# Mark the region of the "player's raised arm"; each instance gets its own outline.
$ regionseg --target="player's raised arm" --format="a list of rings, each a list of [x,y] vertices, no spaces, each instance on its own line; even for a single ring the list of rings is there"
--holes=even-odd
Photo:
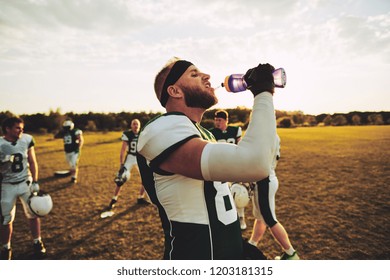
[[[251,69],[251,73],[260,77],[262,86],[258,85],[253,88],[254,102],[251,119],[246,134],[242,139],[237,146],[223,143],[211,143],[199,138],[195,138],[185,141],[179,146],[160,164],[160,168],[165,171],[179,174],[197,179],[202,179],[214,181],[258,181],[268,176],[270,169],[270,162],[272,162],[272,155],[275,148],[276,122],[275,118],[272,94],[274,90],[272,73],[273,67],[267,64]],[[197,74],[201,76],[202,72]]]

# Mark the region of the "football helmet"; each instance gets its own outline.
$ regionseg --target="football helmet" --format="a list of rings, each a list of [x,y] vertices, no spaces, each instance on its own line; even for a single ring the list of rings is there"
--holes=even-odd
[[[53,204],[51,196],[43,191],[39,191],[38,193],[34,194],[31,195],[28,200],[28,204],[31,210],[36,216],[41,217],[42,217],[50,213],[51,209],[52,211]]]
[[[243,208],[247,206],[249,202],[250,199],[249,194],[247,188],[243,185],[239,183],[233,183],[231,186],[231,191],[235,204],[237,208]]]
[[[128,180],[127,175],[127,170],[125,166],[123,165],[121,165],[121,166],[114,180],[114,181],[118,187],[120,187]]]
[[[67,128],[70,130],[72,130],[74,127],[74,123],[70,120],[65,120],[63,124],[63,127],[64,129]]]

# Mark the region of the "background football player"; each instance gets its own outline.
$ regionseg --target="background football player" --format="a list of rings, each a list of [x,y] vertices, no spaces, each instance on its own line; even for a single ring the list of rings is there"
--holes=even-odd
[[[211,128],[210,130],[218,142],[224,142],[234,144],[238,144],[241,139],[242,135],[242,131],[241,127],[237,126],[228,125],[229,121],[229,116],[227,111],[223,110],[219,110],[215,112],[214,121],[214,128]],[[238,215],[240,219],[240,226],[242,230],[245,230],[247,227],[245,220],[245,208],[237,207]]]
[[[238,143],[241,139],[242,135],[242,131],[241,127],[229,125],[229,116],[227,111],[223,110],[219,110],[215,112],[214,121],[214,128],[211,128],[210,130],[218,142],[225,142],[234,144],[238,144]]]
[[[122,141],[122,145],[120,153],[120,168],[114,180],[116,185],[113,196],[109,205],[105,210],[108,211],[112,210],[115,206],[117,202],[120,192],[122,185],[131,178],[131,171],[134,166],[139,173],[136,156],[136,150],[139,132],[141,127],[140,121],[137,119],[133,119],[131,123],[131,129],[123,132],[121,139]],[[139,190],[139,194],[137,200],[137,204],[149,204],[145,198],[145,190],[142,184]]]
[[[249,243],[256,246],[262,237],[267,227],[269,228],[276,241],[277,241],[282,248],[284,252],[278,257],[275,259],[284,260],[298,260],[299,258],[298,254],[291,244],[287,232],[281,223],[277,220],[275,210],[275,196],[278,189],[279,183],[275,170],[280,156],[280,139],[277,134],[276,141],[276,147],[272,162],[272,167],[269,178],[266,178],[256,183],[254,189],[254,194],[252,198],[253,204],[253,213],[255,220],[251,237]]]
[[[78,171],[78,165],[81,153],[81,150],[84,143],[84,138],[81,130],[74,127],[74,123],[70,120],[66,120],[63,124],[63,136],[64,148],[66,160],[70,166],[71,178],[71,183],[77,183]]]
[[[0,217],[1,223],[0,230],[1,246],[0,256],[3,260],[11,259],[12,254],[11,243],[13,228],[13,222],[15,218],[17,197],[21,202],[26,216],[28,220],[33,240],[33,248],[35,257],[40,259],[46,255],[46,249],[41,239],[41,226],[40,219],[31,210],[28,206],[28,201],[31,194],[39,192],[38,177],[38,166],[34,148],[35,142],[31,135],[23,133],[24,123],[22,119],[15,117],[11,117],[4,120],[2,127],[4,136],[0,138],[0,177],[2,178],[0,186],[1,192],[0,199],[1,197]]]

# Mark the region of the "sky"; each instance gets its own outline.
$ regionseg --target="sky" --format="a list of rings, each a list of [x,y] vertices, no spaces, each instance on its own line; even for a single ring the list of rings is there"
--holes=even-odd
[[[99,112],[164,112],[155,96],[153,86],[155,76],[168,60],[175,56],[191,61],[203,72],[210,74],[212,86],[217,87],[228,74],[241,73],[261,63],[270,63],[276,68],[283,67],[288,75],[286,88],[276,90],[274,97],[275,109],[287,111],[301,111],[306,114],[343,113],[354,111],[390,111],[390,0],[247,0],[179,0],[0,0],[0,112],[8,110],[16,114],[47,113],[51,110],[76,113]],[[222,87],[215,91],[220,101],[214,108],[252,107],[253,97],[249,91],[241,93],[229,93]]]

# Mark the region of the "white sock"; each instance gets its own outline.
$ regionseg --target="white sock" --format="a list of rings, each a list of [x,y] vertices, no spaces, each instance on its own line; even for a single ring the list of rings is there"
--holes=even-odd
[[[294,254],[295,250],[292,246],[288,249],[287,250],[283,250],[289,255],[292,256]]]
[[[34,244],[36,244],[40,242],[41,241],[41,237],[39,237],[33,240],[34,242]]]
[[[237,208],[237,212],[239,217],[241,218],[245,218],[245,208]]]
[[[254,241],[252,239],[248,241],[248,243],[256,247],[257,247],[258,242]]]

